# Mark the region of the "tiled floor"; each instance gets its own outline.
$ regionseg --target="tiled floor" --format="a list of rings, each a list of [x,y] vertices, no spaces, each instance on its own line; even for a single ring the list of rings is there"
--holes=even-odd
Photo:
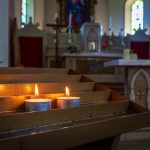
[[[140,130],[136,132],[127,133],[122,135],[119,143],[118,148],[117,150],[150,150],[150,128],[147,128]]]

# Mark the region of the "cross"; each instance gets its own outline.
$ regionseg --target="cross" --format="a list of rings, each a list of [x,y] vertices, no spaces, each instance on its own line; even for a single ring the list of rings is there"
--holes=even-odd
[[[142,100],[142,97],[145,95],[142,89],[139,89],[136,94],[138,96],[139,100]]]
[[[58,63],[58,59],[59,55],[58,57],[58,52],[59,46],[58,48],[59,44],[59,32],[62,27],[65,27],[65,25],[63,25],[59,24],[58,17],[56,17],[56,24],[47,24],[47,27],[52,27],[55,31],[55,67],[58,68],[59,67]]]

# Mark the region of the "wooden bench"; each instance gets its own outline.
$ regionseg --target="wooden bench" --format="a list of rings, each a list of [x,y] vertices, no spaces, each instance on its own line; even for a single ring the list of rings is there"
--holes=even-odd
[[[68,70],[64,68],[41,68],[25,67],[0,67],[0,74],[40,74],[44,73],[49,74],[55,74],[60,73],[67,74],[72,70]]]
[[[81,78],[81,75],[75,75],[59,74],[0,74],[0,84],[15,83],[47,83],[64,82],[79,82]]]
[[[92,74],[84,74],[85,77],[89,78],[95,82],[100,83],[108,87],[109,88],[114,90],[123,95],[124,95],[124,81],[119,79],[114,75],[107,75],[107,78],[106,75]]]

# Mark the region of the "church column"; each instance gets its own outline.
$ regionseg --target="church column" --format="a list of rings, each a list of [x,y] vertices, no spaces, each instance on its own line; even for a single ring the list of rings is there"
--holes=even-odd
[[[9,34],[8,25],[8,6],[9,0],[0,0],[0,62],[3,61],[3,63],[0,63],[0,66],[8,66],[8,42],[9,42],[8,39],[8,32]]]
[[[0,0],[0,61],[2,61],[2,63],[0,63],[0,66],[7,66],[5,67],[9,66],[10,60],[9,61],[10,57],[10,50],[12,50],[12,46],[11,37],[12,37],[10,33],[11,33],[10,31],[12,30],[11,27],[12,22],[14,18],[14,0]]]

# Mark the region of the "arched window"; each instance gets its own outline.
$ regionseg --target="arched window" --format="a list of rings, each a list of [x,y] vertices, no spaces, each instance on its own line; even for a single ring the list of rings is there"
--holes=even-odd
[[[22,0],[21,3],[21,27],[25,27],[23,26],[28,23],[30,15],[31,16],[33,20],[34,12],[33,14],[34,10],[34,0]]]
[[[134,29],[137,29],[135,30],[139,29],[140,26],[142,30],[143,28],[143,0],[136,0],[136,2],[135,0],[131,6],[131,34],[134,34],[135,33]]]
[[[133,34],[135,33],[134,29],[136,29],[136,31],[139,27],[140,26],[142,30],[143,28],[143,20],[144,4],[143,0],[126,0],[125,9],[125,33]]]

